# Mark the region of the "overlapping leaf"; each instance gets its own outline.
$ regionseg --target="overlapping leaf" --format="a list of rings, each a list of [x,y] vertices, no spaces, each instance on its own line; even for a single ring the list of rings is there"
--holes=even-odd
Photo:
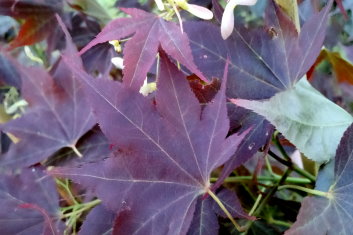
[[[353,65],[347,60],[341,57],[340,53],[336,52],[332,52],[327,50],[322,50],[322,51],[316,63],[318,64],[323,60],[327,59],[332,66],[332,67],[338,81],[339,82],[345,82],[350,84],[353,85]]]
[[[89,43],[86,47],[82,49],[81,53],[85,52],[92,47],[97,44],[113,40],[123,39],[129,36],[133,35],[131,39],[126,43],[124,51],[124,63],[125,67],[123,71],[124,75],[123,81],[130,86],[138,89],[142,86],[148,72],[155,60],[159,45],[173,58],[204,80],[207,81],[194,63],[187,35],[182,33],[179,27],[174,22],[168,22],[157,16],[138,9],[124,9],[125,12],[132,16],[132,18],[125,18],[117,19],[109,23],[95,39]]]
[[[302,152],[309,158],[319,162],[326,162],[335,156],[336,149],[345,130],[350,126],[353,121],[353,117],[343,109],[326,98],[311,86],[304,77],[292,88],[286,91],[277,94],[267,101],[253,101],[238,99],[231,100],[237,105],[252,110],[265,117],[289,140]]]
[[[242,26],[236,26],[232,35],[229,39],[225,41],[221,39],[219,27],[206,23],[193,22],[185,24],[185,30],[189,37],[191,47],[195,58],[195,62],[205,75],[211,77],[221,77],[228,53],[230,57],[230,66],[229,77],[227,88],[227,96],[246,99],[263,99],[271,97],[276,93],[287,89],[293,86],[297,80],[301,78],[315,61],[320,52],[325,35],[326,25],[328,14],[333,1],[329,1],[324,9],[318,14],[309,19],[303,26],[299,35],[297,33],[293,24],[278,8],[273,2],[269,3],[266,14],[266,27],[251,29],[246,28]]]
[[[243,164],[248,160],[253,157],[256,152],[262,147],[268,144],[271,139],[274,129],[274,127],[263,117],[244,109],[240,107],[229,107],[234,105],[228,104],[228,113],[231,123],[233,129],[238,129],[238,133],[241,133],[247,129],[252,128],[239,146],[237,150],[234,154],[224,165],[216,183],[215,182],[214,188],[219,187],[223,182],[226,177],[236,168]]]
[[[187,235],[197,235],[218,234],[219,226],[217,219],[217,215],[223,217],[227,217],[214,200],[210,196],[204,200],[198,200],[195,211],[195,215],[192,222],[189,230]],[[233,217],[237,217],[246,218],[252,220],[256,218],[249,216],[245,213],[244,213],[240,203],[235,193],[226,189],[222,189],[217,195],[224,205],[229,210]]]
[[[353,154],[353,126],[350,126],[346,131],[337,150],[337,153],[335,158],[334,181],[328,192],[328,198],[324,197],[314,196],[305,198],[303,202],[296,223],[285,234],[311,234],[314,230],[317,235],[326,234],[351,234],[353,216],[352,195],[353,187],[352,180]]]
[[[0,215],[0,226],[2,234],[34,234],[57,235],[62,234],[63,223],[60,220],[59,199],[54,180],[50,177],[44,174],[43,170],[39,168],[23,169],[20,175],[1,175],[0,180],[0,204],[1,208]]]
[[[319,54],[325,36],[326,24],[332,1],[328,2],[327,6],[318,14],[309,19],[303,26],[299,35],[290,19],[270,0],[266,13],[266,27],[248,29],[237,24],[231,37],[225,41],[221,38],[219,28],[211,24],[198,22],[185,24],[185,30],[189,37],[196,64],[206,76],[220,77],[225,62],[228,55],[230,56],[230,68],[227,89],[227,96],[231,98],[258,99],[268,98],[281,91],[291,88],[311,66]],[[267,143],[274,128],[263,118],[255,114],[251,114],[241,109],[231,108],[230,112],[231,122],[241,131],[252,126],[251,131],[234,156],[226,164],[217,184],[221,184],[223,179],[229,175],[233,169],[243,163],[254,155],[260,147]]]
[[[23,116],[17,119],[11,121],[2,126],[2,130],[11,133],[21,140],[19,143],[12,145],[8,152],[0,158],[0,167],[16,167],[29,166],[45,159],[63,147],[69,147],[75,149],[76,143],[81,136],[93,127],[95,123],[91,114],[91,110],[85,98],[83,91],[82,86],[67,69],[65,65],[61,62],[52,76],[41,68],[21,68],[22,86],[22,94],[29,104],[29,108]]]
[[[57,152],[49,159],[45,162],[45,166],[75,166],[83,163],[84,162],[92,162],[100,160],[106,158],[114,148],[114,146],[110,145],[108,141],[104,135],[99,129],[95,127],[87,133],[83,135],[77,143],[76,146],[77,150],[85,157],[81,158],[77,157],[77,153],[69,148],[64,148]]]
[[[225,162],[236,149],[246,133],[240,136],[234,135],[226,138],[229,127],[229,122],[227,117],[225,97],[225,82],[212,102],[206,106],[202,112],[198,101],[191,91],[185,78],[168,59],[166,55],[161,53],[161,68],[156,97],[156,106],[148,99],[140,95],[133,89],[115,82],[104,80],[95,80],[73,65],[74,70],[86,84],[86,89],[95,114],[102,130],[108,138],[117,148],[112,156],[104,161],[85,165],[79,168],[57,168],[50,172],[55,175],[66,176],[88,187],[93,188],[98,196],[108,208],[118,213],[114,232],[120,234],[185,234],[189,227],[194,216],[196,202],[209,190],[210,184],[209,180],[211,171]],[[72,64],[68,58],[67,64]]]

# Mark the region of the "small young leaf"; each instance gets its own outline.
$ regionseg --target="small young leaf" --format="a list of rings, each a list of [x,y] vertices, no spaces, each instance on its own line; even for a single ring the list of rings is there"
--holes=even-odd
[[[307,80],[303,78],[292,88],[286,91],[277,94],[268,100],[264,101],[253,101],[238,99],[233,99],[232,102],[239,106],[252,110],[265,117],[290,141],[302,152],[309,158],[315,161],[321,162],[325,162],[333,158],[340,140],[344,132],[353,121],[353,117],[343,109],[326,98],[311,86]]]

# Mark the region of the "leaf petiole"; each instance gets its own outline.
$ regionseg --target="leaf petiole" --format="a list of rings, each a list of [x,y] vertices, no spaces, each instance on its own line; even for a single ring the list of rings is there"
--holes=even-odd
[[[268,153],[270,156],[279,162],[286,166],[290,168],[297,173],[303,176],[308,179],[312,182],[315,182],[317,178],[308,172],[300,168],[296,165],[294,164],[290,161],[285,160],[278,156],[270,150],[269,149]]]
[[[263,194],[259,194],[254,204],[249,213],[249,217],[250,215],[251,217],[257,208],[263,196]]]
[[[77,205],[78,209],[72,211],[72,212],[62,215],[62,218],[66,218],[79,215],[80,214],[87,210],[91,209],[91,208],[96,206],[97,205],[101,203],[101,200],[97,199],[96,200],[83,204]]]
[[[209,189],[208,188],[207,192],[215,201],[231,221],[232,223],[239,232],[242,232],[246,230],[245,227],[240,226],[234,219],[230,213],[218,197]]]
[[[70,145],[69,147],[71,148],[76,155],[80,158],[84,157],[83,156],[76,147],[75,145]]]
[[[278,190],[289,189],[294,189],[298,190],[311,194],[328,198],[332,198],[331,197],[329,192],[325,192],[313,189],[306,188],[301,186],[293,185],[283,185],[278,187]]]

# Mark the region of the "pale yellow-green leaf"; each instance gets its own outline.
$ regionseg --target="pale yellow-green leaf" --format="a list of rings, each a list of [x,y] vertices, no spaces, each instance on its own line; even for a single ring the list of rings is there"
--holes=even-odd
[[[294,24],[298,32],[300,32],[300,25],[298,7],[297,0],[275,0],[278,5],[279,5],[292,21]]]
[[[265,117],[290,141],[303,153],[309,158],[318,162],[326,162],[335,156],[336,149],[344,132],[350,125],[353,121],[353,117],[347,112],[339,106],[330,101],[314,88],[310,84],[306,78],[302,78],[294,87],[282,92],[278,93],[268,100],[262,101],[254,101],[238,99],[231,100],[237,105],[249,109]]]

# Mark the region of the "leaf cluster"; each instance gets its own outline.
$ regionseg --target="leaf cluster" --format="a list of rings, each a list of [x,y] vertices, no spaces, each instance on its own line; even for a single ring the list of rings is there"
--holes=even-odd
[[[352,5],[346,1],[291,1],[290,6],[279,0],[260,1],[253,7],[238,6],[235,10],[235,25],[232,35],[226,40],[221,39],[220,24],[223,12],[222,1],[188,1],[213,10],[214,19],[210,21],[197,20],[168,0],[169,11],[159,13],[154,1],[8,0],[0,2],[0,47],[0,127],[1,131],[0,142],[0,232],[6,234],[211,234],[349,234],[353,217],[352,176],[353,160],[353,100]]]

